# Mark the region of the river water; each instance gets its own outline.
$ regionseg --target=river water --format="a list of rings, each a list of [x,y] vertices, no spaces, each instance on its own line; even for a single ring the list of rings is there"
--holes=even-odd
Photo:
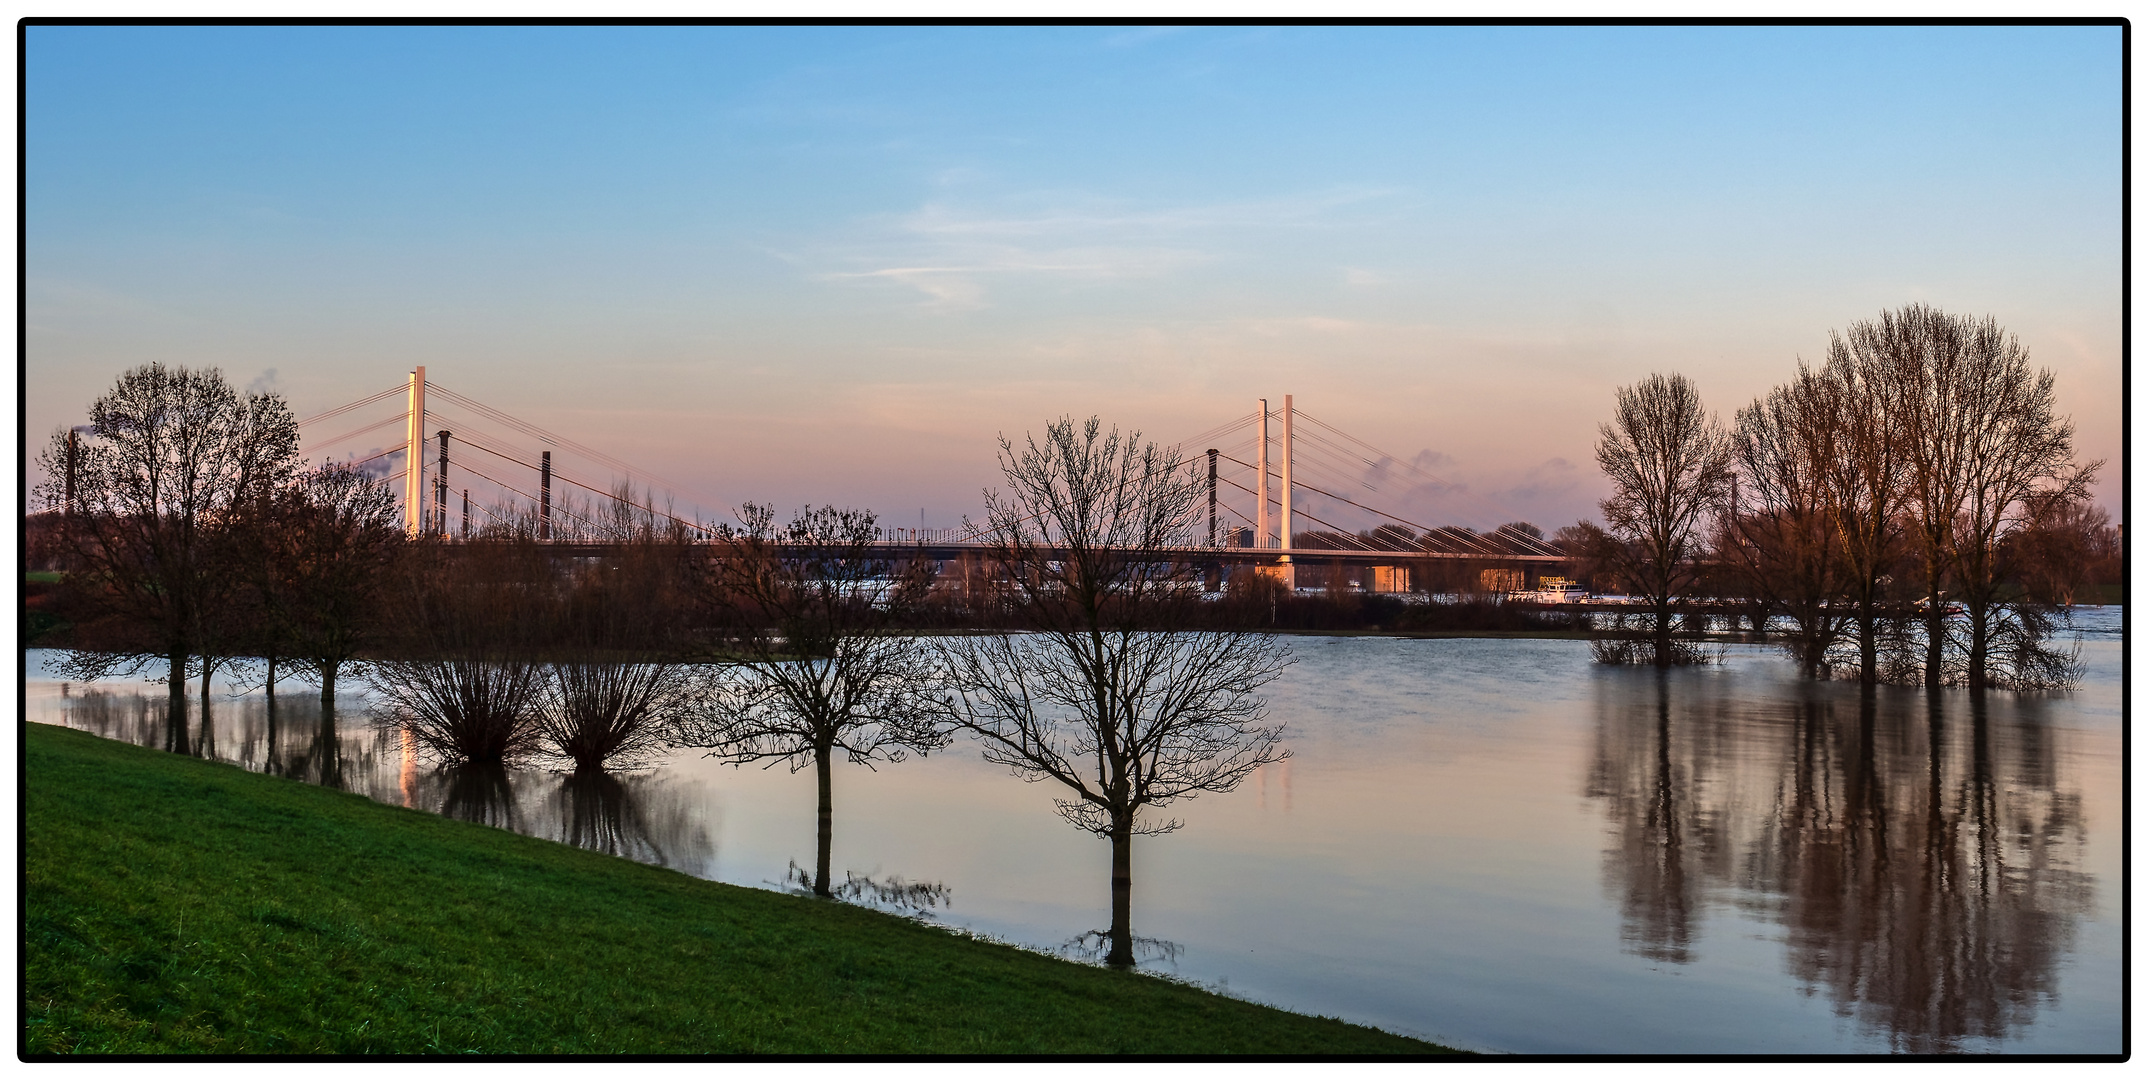
[[[1184,829],[1134,842],[1134,915],[1146,969],[1297,1011],[1331,1015],[1482,1051],[1582,1054],[1924,1052],[2118,1053],[2122,1048],[2123,791],[2122,624],[2119,609],[2076,609],[2086,680],[2070,694],[1989,694],[1805,683],[1770,649],[1730,645],[1719,666],[1666,673],[1596,667],[1582,641],[1295,637],[1296,661],[1269,695],[1294,757],[1257,773],[1238,790],[1172,806]],[[213,757],[752,887],[784,888],[791,866],[813,861],[812,773],[724,766],[683,750],[646,772],[592,785],[536,769],[489,780],[438,771],[365,720],[362,692],[340,701],[334,741],[320,738],[318,702],[303,692],[279,698],[273,741],[263,695],[215,689]],[[1050,786],[1023,784],[960,742],[923,760],[836,770],[835,866],[877,883],[944,886],[925,918],[982,935],[1079,957],[1108,918],[1108,846],[1055,816]],[[163,687],[122,681],[64,684],[48,676],[57,653],[28,653],[27,716],[153,746],[163,743]]]

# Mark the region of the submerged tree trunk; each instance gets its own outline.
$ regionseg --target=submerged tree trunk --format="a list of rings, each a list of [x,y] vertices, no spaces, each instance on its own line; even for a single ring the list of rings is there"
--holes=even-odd
[[[272,775],[277,774],[278,731],[276,694],[277,658],[272,655],[267,658],[266,691],[267,755],[267,771]]]
[[[332,696],[324,696],[319,729],[314,748],[314,756],[318,759],[320,783],[324,786],[340,788],[340,751],[336,726],[336,717]]]
[[[182,754],[188,753],[189,743],[187,728],[187,700],[185,682],[185,666],[188,653],[183,644],[173,646],[169,659],[169,700],[166,750]]]
[[[1864,685],[1876,685],[1878,664],[1876,619],[1872,597],[1868,595],[1859,601],[1856,615],[1860,666],[1859,682]]]
[[[203,670],[201,676],[201,726],[200,735],[194,748],[196,756],[208,756],[213,753],[213,721],[211,709],[211,691],[210,686],[214,663],[211,657],[204,655],[202,659]]]
[[[1113,823],[1110,839],[1112,850],[1112,918],[1106,964],[1116,968],[1131,968],[1134,961],[1130,923],[1131,893],[1130,857],[1132,830],[1131,813]]]
[[[338,664],[332,661],[325,661],[318,664],[321,677],[321,703],[324,717],[332,717],[334,710],[335,688]],[[324,722],[332,724],[332,719]]]
[[[1971,688],[1980,690],[1987,686],[1990,639],[1991,604],[1972,598],[1965,605],[1969,619],[1969,641],[1967,659],[1967,685]]]
[[[1940,587],[1945,579],[1936,569],[1928,574],[1928,595],[1925,615],[1926,643],[1926,657],[1923,682],[1928,688],[1942,686],[1945,636],[1945,610],[1944,597]]]
[[[832,791],[831,762],[832,746],[820,746],[815,749],[815,761],[818,789],[817,856],[813,892],[819,897],[832,897],[830,882],[830,871],[832,836]]]
[[[1654,664],[1658,667],[1670,667],[1673,659],[1671,646],[1673,617],[1669,603],[1665,601],[1659,605],[1655,614],[1655,625],[1654,629],[1655,649]]]

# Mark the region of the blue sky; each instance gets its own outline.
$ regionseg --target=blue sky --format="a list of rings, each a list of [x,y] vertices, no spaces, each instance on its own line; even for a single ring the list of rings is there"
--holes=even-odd
[[[1485,526],[1511,515],[1552,527],[1590,513],[1603,490],[1590,451],[1614,389],[1656,370],[1685,371],[1724,417],[1824,350],[1829,330],[1911,301],[1999,318],[2056,374],[2083,456],[2114,459],[2103,499],[2116,513],[2121,415],[2121,39],[2117,28],[417,28],[33,28],[27,49],[27,445],[80,415],[122,369],[151,359],[222,366],[239,384],[275,385],[303,416],[397,383],[414,363],[451,388],[679,481],[682,504],[838,502],[953,525],[993,479],[994,437],[1089,413],[1176,441],[1292,392],[1307,412],[1464,486],[1468,500],[1391,488],[1392,506]]]

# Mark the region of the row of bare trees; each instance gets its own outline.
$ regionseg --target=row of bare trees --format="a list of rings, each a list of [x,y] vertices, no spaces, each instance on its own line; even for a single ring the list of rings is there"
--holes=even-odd
[[[2024,688],[2062,685],[2071,678],[2071,657],[2050,647],[2051,622],[2045,602],[2054,591],[2069,599],[2080,578],[2058,568],[2100,525],[2086,498],[2102,463],[2073,460],[2073,424],[2055,411],[2053,376],[2030,366],[2028,350],[1997,324],[1912,305],[1832,334],[1826,360],[1817,370],[1802,363],[1792,379],[1739,411],[1728,428],[1707,413],[1692,382],[1679,375],[1654,375],[1618,392],[1615,418],[1602,426],[1597,457],[1614,488],[1601,507],[1607,529],[1593,550],[1649,608],[1652,630],[1645,657],[1662,666],[1695,659],[1693,647],[1673,634],[1674,610],[1705,586],[1751,598],[1760,612],[1788,625],[1784,646],[1810,676],[1852,668],[1861,680]]]
[[[64,569],[69,612],[77,618],[67,673],[79,679],[165,668],[170,691],[168,746],[189,750],[185,689],[190,674],[200,676],[203,729],[210,723],[210,680],[240,656],[262,660],[271,694],[280,668],[301,668],[321,681],[324,700],[332,700],[338,676],[372,643],[377,594],[403,541],[393,498],[359,472],[335,466],[307,470],[297,454],[297,429],[287,405],[275,394],[237,394],[218,371],[150,364],[128,371],[91,406],[87,428],[55,432],[40,461],[48,478],[34,491],[45,507],[34,557]]]
[[[691,746],[732,764],[783,763],[815,773],[818,817],[812,892],[831,896],[835,763],[889,764],[944,748],[960,733],[1024,779],[1059,784],[1061,815],[1111,843],[1112,916],[1106,961],[1131,965],[1131,839],[1180,827],[1153,814],[1178,799],[1231,790],[1255,769],[1286,756],[1258,691],[1289,661],[1284,647],[1202,596],[1203,567],[1171,553],[1189,546],[1200,487],[1174,452],[1089,422],[1058,421],[1039,438],[1000,447],[1006,490],[987,492],[989,544],[958,576],[973,633],[933,637],[916,632],[916,615],[935,597],[933,565],[890,553],[869,511],[807,508],[780,525],[769,507],[750,505],[704,544],[649,514],[599,556],[564,560],[524,528],[496,530],[469,544],[413,544],[394,586],[397,631],[370,667],[378,717],[409,735],[432,757],[465,769],[493,769],[531,757],[570,760],[579,773],[632,766],[659,749]]]
[[[185,681],[201,675],[202,746],[209,741],[210,677],[222,667],[257,664],[269,687],[295,669],[320,680],[324,726],[332,726],[338,679],[361,673],[376,692],[373,714],[453,771],[497,778],[507,763],[548,758],[589,776],[642,763],[669,747],[697,747],[734,764],[765,761],[815,769],[819,799],[814,892],[831,896],[832,763],[890,763],[945,747],[959,731],[978,739],[987,760],[1061,787],[1060,813],[1111,843],[1112,920],[1106,960],[1131,965],[1131,838],[1179,828],[1154,812],[1182,798],[1231,790],[1255,769],[1286,757],[1259,691],[1290,659],[1274,637],[1248,630],[1254,605],[1203,601],[1204,567],[1170,554],[1190,546],[1201,486],[1175,451],[1069,418],[999,452],[1007,488],[987,493],[986,549],[937,590],[932,565],[889,555],[870,512],[819,508],[778,527],[768,507],[747,506],[740,527],[693,528],[624,496],[610,500],[606,554],[574,557],[539,541],[537,517],[501,506],[466,544],[407,537],[386,484],[345,467],[305,468],[290,411],[275,395],[237,395],[218,372],[151,364],[128,372],[92,406],[89,432],[56,432],[44,457],[42,558],[62,570],[76,624],[67,674],[82,679],[168,667],[168,747],[189,751]],[[934,638],[916,633],[916,615],[927,602],[956,603],[976,633]]]

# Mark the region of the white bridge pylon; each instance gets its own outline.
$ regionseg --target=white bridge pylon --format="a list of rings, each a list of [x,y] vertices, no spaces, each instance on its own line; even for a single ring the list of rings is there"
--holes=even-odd
[[[413,366],[403,383],[297,421],[309,453],[325,452],[322,463],[336,462],[336,449],[391,425],[401,425],[404,437],[363,455],[348,453],[341,465],[358,468],[401,490],[403,525],[412,537],[468,538],[496,524],[516,525],[522,514],[533,516],[537,539],[582,541],[637,527],[627,523],[640,514],[643,521],[668,521],[694,535],[705,535],[709,527],[669,512],[669,493],[682,490],[677,484],[598,450],[544,429],[430,381],[426,366]],[[387,405],[402,397],[403,409],[327,438],[314,426],[371,407]],[[458,454],[456,475],[461,487],[462,516],[459,530],[450,520],[449,446],[451,425]],[[554,467],[555,448],[596,466],[594,474]],[[553,499],[555,481],[588,493],[583,501]],[[456,414],[451,417],[433,411],[442,405]],[[398,471],[384,459],[402,458]],[[637,481],[647,497],[633,492]]]
[[[421,364],[410,372],[406,447],[405,452],[405,528],[414,539],[424,532],[423,514],[423,454],[426,437],[424,433],[426,370]]]
[[[1564,557],[1534,529],[1477,531],[1510,511],[1309,413],[1299,413],[1292,395],[1283,395],[1279,410],[1260,397],[1257,408],[1171,446],[1207,461],[1207,547],[1264,551],[1269,574],[1289,578],[1301,556],[1327,561],[1342,553],[1364,556],[1483,558],[1555,561]],[[613,518],[631,511],[674,522],[705,539],[712,526],[660,510],[656,488],[680,492],[680,485],[556,432],[548,431],[431,381],[426,366],[413,366],[404,383],[299,421],[300,429],[405,397],[405,409],[325,439],[307,438],[313,449],[328,450],[399,422],[405,438],[347,463],[358,468],[399,453],[404,460],[399,474],[381,462],[385,483],[402,482],[403,524],[411,535],[471,538],[498,523],[533,522],[539,540],[579,543],[601,542],[619,527]],[[1366,493],[1442,498],[1436,513],[1479,519],[1466,526],[1407,519],[1368,500]],[[462,528],[450,523],[449,432],[453,426]],[[928,542],[976,545],[984,540],[981,526],[966,524]],[[581,475],[555,461],[555,449],[598,468]],[[597,504],[554,498],[559,483],[586,492]],[[1295,525],[1302,516],[1318,530],[1302,549]],[[651,497],[642,499],[616,485],[640,481]],[[1370,519],[1378,526],[1368,534],[1340,514]],[[889,529],[885,541],[898,544],[902,530]],[[1455,498],[1475,508],[1443,508]],[[1281,447],[1270,445],[1279,420]],[[1230,538],[1220,535],[1218,525],[1230,525]],[[910,540],[927,542],[922,528]],[[435,414],[436,403],[455,415]]]

